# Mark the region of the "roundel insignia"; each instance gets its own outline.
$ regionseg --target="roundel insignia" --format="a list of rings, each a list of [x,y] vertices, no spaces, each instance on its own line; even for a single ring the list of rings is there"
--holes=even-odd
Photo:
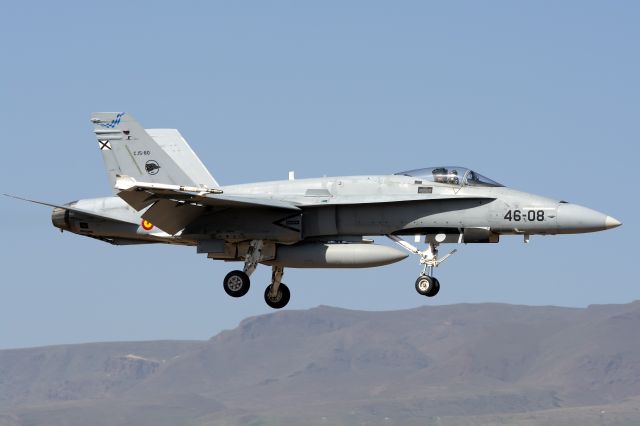
[[[145,219],[143,219],[141,223],[142,228],[147,231],[150,231],[154,226],[152,223]]]

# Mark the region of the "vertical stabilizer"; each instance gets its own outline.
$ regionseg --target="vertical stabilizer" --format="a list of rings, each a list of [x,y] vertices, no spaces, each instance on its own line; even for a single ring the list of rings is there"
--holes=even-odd
[[[91,118],[98,143],[98,147],[102,152],[110,183],[114,187],[116,175],[126,175],[142,182],[161,183],[179,185],[217,187],[216,183],[206,169],[181,137],[182,142],[172,142],[165,138],[164,149],[130,114],[122,113],[94,113]],[[182,167],[200,163],[191,173]]]
[[[205,185],[210,188],[216,188],[220,186],[177,129],[146,129],[147,132],[153,139],[176,163],[194,182]]]

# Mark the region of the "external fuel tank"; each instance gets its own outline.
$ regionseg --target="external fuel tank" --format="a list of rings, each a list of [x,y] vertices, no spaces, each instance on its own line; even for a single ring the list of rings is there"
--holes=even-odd
[[[409,255],[391,247],[367,243],[331,243],[316,242],[312,243],[303,243],[286,246],[282,245],[278,246],[275,259],[264,263],[270,265],[297,268],[361,268],[387,265],[404,259]]]

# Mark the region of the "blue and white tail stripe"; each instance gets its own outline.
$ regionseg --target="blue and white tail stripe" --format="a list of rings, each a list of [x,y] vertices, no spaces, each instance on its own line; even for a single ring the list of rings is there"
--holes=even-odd
[[[112,120],[108,123],[102,123],[98,124],[102,127],[107,128],[113,128],[117,126],[120,122],[122,117],[124,116],[125,112],[122,112],[117,114],[115,119]]]

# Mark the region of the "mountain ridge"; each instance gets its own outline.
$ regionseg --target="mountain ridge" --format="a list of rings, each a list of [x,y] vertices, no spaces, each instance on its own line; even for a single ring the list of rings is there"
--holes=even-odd
[[[515,305],[491,303],[425,306],[406,310],[368,312],[321,306],[305,310],[288,310],[246,318],[236,328],[223,331],[204,341],[105,342],[0,350],[0,424],[79,424],[102,413],[119,414],[103,418],[100,424],[159,424],[170,418],[174,424],[245,424],[286,420],[312,424],[325,417],[384,423],[384,418],[402,418],[404,423],[436,417],[459,424],[479,424],[494,415],[512,419],[525,413],[549,413],[557,419],[567,412],[588,413],[579,407],[610,406],[627,413],[640,398],[640,301],[617,305],[591,305],[585,308]]]

